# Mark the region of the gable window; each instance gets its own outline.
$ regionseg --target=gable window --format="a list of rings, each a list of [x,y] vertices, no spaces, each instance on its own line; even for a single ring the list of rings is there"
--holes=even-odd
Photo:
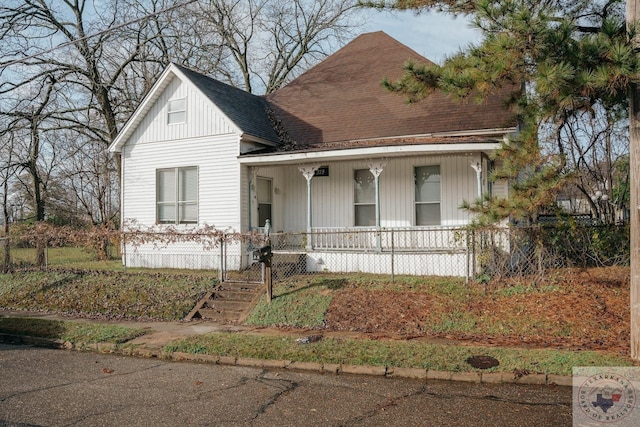
[[[373,175],[368,169],[354,170],[354,197],[355,219],[355,226],[376,226],[375,201],[375,180]]]
[[[433,165],[431,166],[423,166],[415,168],[415,211],[416,225],[441,225],[441,186],[440,165]]]
[[[168,103],[167,124],[177,124],[186,122],[186,98],[181,98],[177,99],[169,100]]]
[[[157,170],[156,182],[157,196],[157,223],[166,224],[182,224],[197,223],[198,217],[198,171],[197,167],[183,167],[179,168],[170,168]]]

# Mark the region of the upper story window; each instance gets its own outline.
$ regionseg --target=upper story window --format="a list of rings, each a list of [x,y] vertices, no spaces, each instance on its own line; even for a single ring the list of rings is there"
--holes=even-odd
[[[181,98],[177,99],[169,100],[168,104],[167,123],[170,124],[177,124],[186,122],[186,98]]]
[[[376,226],[375,195],[375,180],[373,175],[369,169],[354,170],[354,192],[355,226]]]
[[[157,170],[156,184],[157,192],[157,222],[167,224],[180,224],[197,223],[198,219],[198,167],[182,167],[180,168],[170,168]]]
[[[416,225],[441,225],[441,178],[439,165],[433,165],[431,166],[423,166],[415,168],[415,211]]]

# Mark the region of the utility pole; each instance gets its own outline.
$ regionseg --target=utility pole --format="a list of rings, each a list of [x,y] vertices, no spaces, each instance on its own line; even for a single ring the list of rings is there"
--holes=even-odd
[[[631,264],[630,285],[630,329],[631,357],[635,360],[640,360],[640,214],[640,89],[637,83],[631,83],[629,89],[629,115],[630,137],[630,245]],[[626,7],[626,17],[628,25],[635,25],[640,19],[640,0],[627,0]],[[636,52],[640,46],[640,41],[637,36],[632,42],[636,45]]]

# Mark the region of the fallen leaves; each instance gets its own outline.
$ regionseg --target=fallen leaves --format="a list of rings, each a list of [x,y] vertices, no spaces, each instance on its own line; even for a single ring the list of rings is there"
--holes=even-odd
[[[329,330],[374,333],[378,336],[442,338],[484,345],[541,347],[570,349],[603,350],[624,354],[628,353],[630,330],[629,293],[629,267],[602,268],[558,271],[548,285],[521,286],[522,292],[504,292],[517,287],[517,283],[492,283],[491,291],[474,292],[473,283],[456,295],[410,291],[396,290],[379,291],[346,287],[336,292],[325,316],[326,325]],[[451,322],[447,329],[441,327],[445,319]],[[464,314],[457,318],[451,313]]]

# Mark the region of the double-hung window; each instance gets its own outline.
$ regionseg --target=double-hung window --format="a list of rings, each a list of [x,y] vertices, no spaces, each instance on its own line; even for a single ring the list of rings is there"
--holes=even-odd
[[[441,225],[441,186],[440,165],[432,165],[430,166],[424,166],[416,167],[414,171],[415,175],[415,211],[416,225],[420,226],[425,225]]]
[[[354,170],[354,196],[355,218],[355,226],[376,226],[375,200],[375,179],[370,170],[366,169]]]
[[[167,115],[167,124],[178,124],[186,122],[186,98],[179,98],[177,99],[173,99],[168,101]]]
[[[170,168],[157,170],[156,182],[157,182],[157,222],[163,224],[182,224],[197,223],[198,219],[198,167],[181,167],[179,168]]]

